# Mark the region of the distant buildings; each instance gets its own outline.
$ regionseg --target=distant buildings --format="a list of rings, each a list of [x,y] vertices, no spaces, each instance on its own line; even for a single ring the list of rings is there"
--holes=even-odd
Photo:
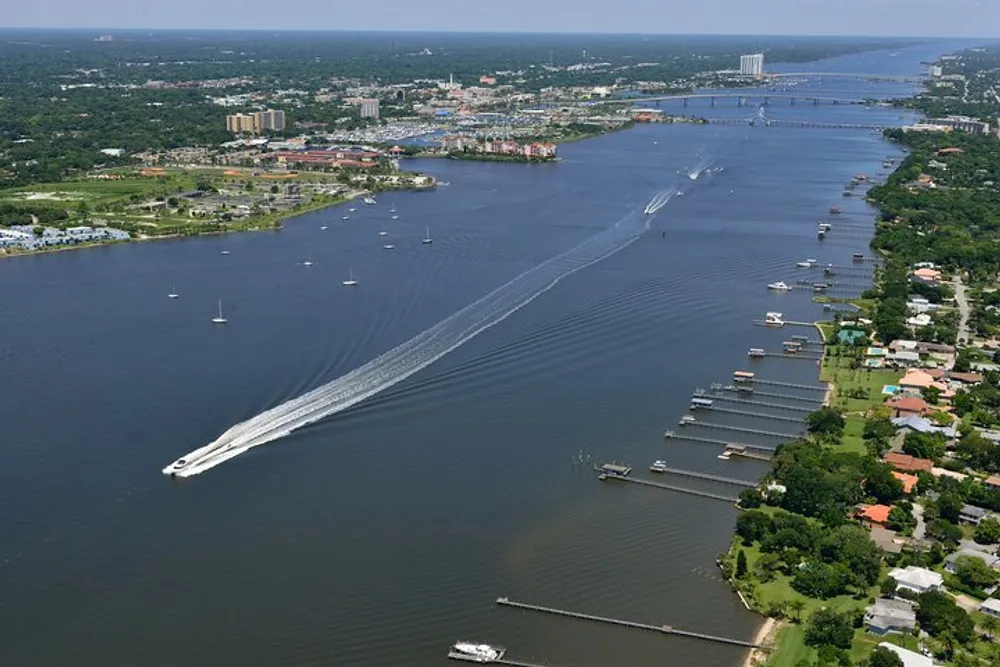
[[[971,117],[951,115],[941,118],[930,119],[930,124],[942,126],[975,134],[985,134],[989,133],[990,127],[989,123]]]
[[[360,116],[362,119],[366,118],[379,119],[380,115],[380,104],[378,99],[360,99],[359,102],[360,112]]]
[[[748,76],[754,76],[758,77],[763,75],[764,71],[764,55],[761,53],[756,54],[742,55],[740,62],[740,74]]]
[[[107,241],[115,241],[128,240],[131,236],[123,230],[106,227],[95,227],[83,226],[71,227],[64,230],[45,227],[39,235],[33,226],[27,225],[18,225],[5,229],[0,229],[0,248],[18,248],[24,250],[37,250],[41,248]]]
[[[286,125],[285,113],[281,110],[268,109],[268,110],[255,112],[248,114],[239,113],[227,115],[226,120],[227,131],[234,133],[246,133],[259,134],[265,132],[280,132],[284,130]]]
[[[554,143],[546,142],[520,143],[510,139],[494,139],[483,141],[478,141],[472,138],[458,135],[442,137],[441,142],[441,148],[447,151],[471,153],[547,160],[556,158],[557,147]]]

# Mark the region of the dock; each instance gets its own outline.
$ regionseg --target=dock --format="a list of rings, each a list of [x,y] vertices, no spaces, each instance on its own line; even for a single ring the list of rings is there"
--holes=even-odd
[[[760,396],[768,398],[774,398],[793,401],[816,403],[822,402],[819,397],[796,396],[788,394],[774,393],[750,390],[744,387],[726,386],[721,388],[721,391],[751,393],[755,396]]]
[[[766,380],[756,379],[755,384],[762,384],[772,386],[777,386],[798,389],[826,392],[828,388],[826,386],[812,385]]]
[[[773,403],[765,401],[749,400],[725,396],[713,395],[714,400],[751,406],[768,407],[778,409],[809,413],[814,409],[800,406],[792,406]],[[695,392],[696,396],[700,394]]]
[[[738,500],[737,497],[682,487],[675,486],[650,480],[628,477],[622,477],[610,475],[599,475],[598,479],[602,481],[620,481],[658,488],[676,492],[735,504]]]
[[[694,442],[728,447],[733,445],[746,448],[772,452],[776,451],[776,446],[754,445],[743,443],[737,443],[730,441],[692,436],[685,434],[679,435],[672,431],[668,431],[663,434],[665,439],[685,440]]]
[[[774,323],[763,320],[754,320],[754,324],[760,326],[765,326],[777,328],[784,326],[815,327],[815,323],[811,322],[807,322],[783,320],[781,324]]]
[[[693,424],[704,428],[712,428],[730,431],[780,438],[788,440],[798,438],[802,434],[794,434],[775,432],[763,430],[731,426],[711,423],[697,422]]]
[[[770,650],[770,646],[758,644],[748,641],[689,631],[679,629],[669,625],[653,625],[553,608],[513,601],[505,597],[497,598],[497,605],[524,610],[613,625],[646,631],[732,645],[747,648]]]
[[[501,658],[492,660],[484,661],[473,656],[454,651],[450,651],[447,656],[450,659],[461,661],[483,664],[487,664],[506,665],[512,667],[552,667],[538,663],[532,663]]]
[[[763,419],[796,423],[804,423],[805,417],[794,417],[778,415],[774,415],[763,413],[712,406],[710,410],[715,413],[719,413]]]
[[[732,478],[683,469],[667,468],[662,468],[661,472],[674,475],[683,476],[725,484],[748,487],[756,487],[757,483],[751,481]]]
[[[775,352],[765,352],[762,356],[766,358],[772,358],[793,359],[817,362],[822,358],[818,356],[807,356],[794,353],[782,352],[781,353]]]

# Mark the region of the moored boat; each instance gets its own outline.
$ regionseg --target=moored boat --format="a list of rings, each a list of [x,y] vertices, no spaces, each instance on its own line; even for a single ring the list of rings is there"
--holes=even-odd
[[[770,283],[767,285],[768,289],[776,291],[787,291],[792,288],[783,281],[778,281],[776,282]]]
[[[448,657],[463,660],[484,663],[488,663],[501,659],[507,650],[504,647],[465,641],[457,641],[452,647]]]

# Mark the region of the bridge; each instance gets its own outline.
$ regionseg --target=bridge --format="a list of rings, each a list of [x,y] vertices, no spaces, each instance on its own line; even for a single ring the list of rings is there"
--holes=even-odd
[[[818,77],[837,78],[853,78],[883,81],[914,82],[923,82],[928,77],[919,75],[903,75],[860,73],[830,72],[791,72],[789,73],[765,73],[763,78],[814,78]]]
[[[604,99],[601,104],[637,104],[652,103],[656,104],[680,99],[686,107],[690,100],[708,99],[714,107],[717,100],[736,99],[738,106],[746,106],[750,100],[762,100],[763,106],[769,106],[772,100],[787,100],[791,105],[795,105],[799,102],[810,103],[814,105],[824,104],[863,105],[870,101],[865,99],[824,95],[817,95],[806,92],[799,94],[788,93],[754,92],[749,91],[737,93],[724,92],[714,93],[691,93],[642,97]]]

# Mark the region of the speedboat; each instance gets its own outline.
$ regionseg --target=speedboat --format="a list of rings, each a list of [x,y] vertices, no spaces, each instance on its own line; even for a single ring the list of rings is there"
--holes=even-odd
[[[767,312],[765,318],[764,322],[766,325],[777,326],[783,326],[784,322],[782,318],[783,314],[779,312]]]
[[[225,255],[229,255],[231,251],[227,250],[222,250],[221,249],[220,254]]]
[[[485,663],[492,662],[501,659],[505,652],[506,648],[498,646],[493,646],[483,643],[477,643],[462,641],[457,641],[452,648],[452,652],[461,655],[465,659],[476,662]]]
[[[183,459],[179,459],[165,469],[163,472],[172,476],[181,470],[185,468],[187,464],[187,460]]]
[[[667,470],[667,465],[665,461],[661,460],[655,460],[650,467],[650,471],[656,473],[665,473]]]
[[[399,215],[395,214],[394,213],[391,217],[392,220],[397,220],[399,219]]]
[[[392,250],[394,249],[394,245],[392,244],[384,244],[383,247],[383,249],[388,250]]]
[[[356,208],[352,207],[347,210],[350,212],[355,212],[356,210]]]
[[[803,261],[797,262],[796,265],[797,267],[806,268],[810,268],[814,267],[817,263],[816,259],[809,258]]]
[[[387,236],[388,232],[384,231],[379,231],[378,234],[381,237]]]
[[[791,289],[791,287],[782,281],[777,281],[767,285],[768,289],[778,291],[787,291]]]
[[[377,203],[375,199],[369,196],[363,198],[363,200],[364,204],[369,205],[374,205]]]
[[[343,221],[344,220],[348,220],[349,218],[348,214],[347,215],[342,216]]]
[[[329,228],[325,225],[320,227],[321,228],[319,229],[324,231],[328,229]]]
[[[686,414],[681,417],[680,421],[680,425],[688,425],[696,423],[695,417],[689,414]]]

